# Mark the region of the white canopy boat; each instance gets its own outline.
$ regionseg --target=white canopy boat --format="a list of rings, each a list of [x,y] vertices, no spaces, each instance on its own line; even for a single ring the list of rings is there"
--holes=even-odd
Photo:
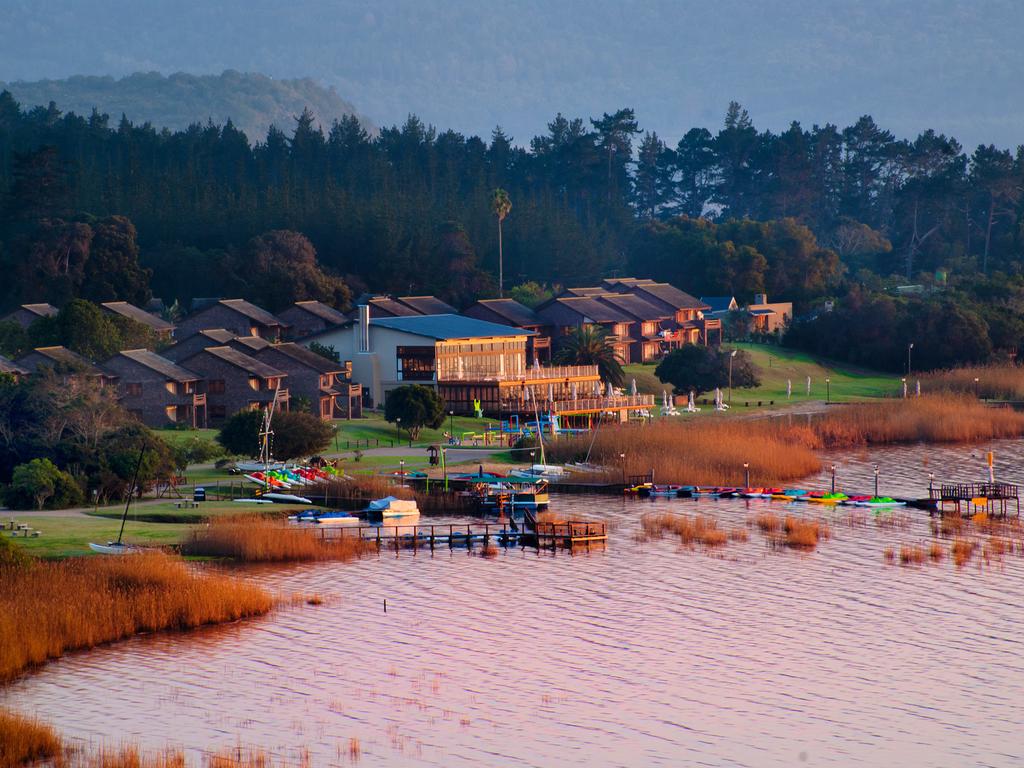
[[[399,499],[393,496],[389,496],[377,500],[371,501],[367,509],[368,514],[374,515],[378,515],[384,518],[400,517],[420,514],[415,500],[411,500]]]

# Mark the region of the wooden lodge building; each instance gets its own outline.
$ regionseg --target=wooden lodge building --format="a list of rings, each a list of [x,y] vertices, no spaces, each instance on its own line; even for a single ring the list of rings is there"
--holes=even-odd
[[[101,308],[111,315],[119,316],[140,324],[150,329],[157,338],[165,341],[170,340],[174,333],[175,326],[163,319],[127,302],[121,301],[100,303]]]
[[[318,300],[296,301],[292,306],[282,311],[277,314],[278,319],[285,324],[285,337],[290,340],[300,339],[346,322],[348,318],[342,313],[330,306]]]
[[[41,318],[51,317],[58,314],[59,310],[55,307],[47,303],[36,303],[32,304],[23,304],[12,312],[2,318],[3,321],[12,321],[18,323],[22,328],[27,329],[32,323]]]
[[[511,298],[479,300],[465,310],[464,314],[469,317],[531,331],[534,335],[527,337],[527,364],[531,366],[537,364],[551,364],[551,338],[544,320],[532,309]]]
[[[161,351],[162,356],[175,362],[179,362],[211,346],[222,346],[227,344],[235,338],[235,334],[225,328],[212,328],[201,330],[185,338],[181,338],[174,344]]]
[[[243,299],[220,299],[210,305],[191,314],[179,323],[176,335],[178,339],[185,339],[205,329],[224,329],[231,332],[235,336],[259,336],[271,341],[279,340],[282,334],[284,323],[269,312]]]
[[[296,343],[288,342],[272,345],[263,342],[265,346],[250,353],[255,358],[287,374],[288,378],[290,399],[305,398],[311,404],[313,411],[323,419],[343,418],[347,419],[358,418],[362,416],[362,386],[351,382],[352,363],[339,363],[328,359]],[[235,342],[246,341],[237,338]]]
[[[116,377],[105,372],[84,357],[62,346],[38,347],[15,361],[18,367],[33,376],[48,370],[60,377],[66,383],[77,380],[96,382],[103,387],[114,383]]]
[[[358,320],[306,339],[335,347],[343,357],[352,359],[353,376],[366,387],[366,399],[370,405],[382,406],[389,391],[405,384],[420,384],[435,388],[453,413],[472,414],[478,411],[491,415],[563,412],[581,414],[617,411],[624,420],[629,409],[653,407],[651,396],[605,398],[596,365],[543,367],[527,364],[527,341],[534,332],[484,320],[452,314],[374,318],[368,305],[360,306]]]
[[[286,387],[287,374],[230,346],[211,346],[180,362],[183,367],[200,375],[206,383],[207,418],[210,425],[219,425],[229,416],[241,410],[252,410],[269,407],[276,398],[278,409],[289,410],[289,391]]]
[[[102,364],[102,369],[117,379],[117,394],[123,407],[147,426],[158,428],[170,425],[185,425],[195,429],[207,427],[206,398],[202,376],[184,368],[157,354],[145,349],[123,350]]]

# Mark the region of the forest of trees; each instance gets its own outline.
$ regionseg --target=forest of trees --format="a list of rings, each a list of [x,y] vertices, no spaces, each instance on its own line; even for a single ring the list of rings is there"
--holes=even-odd
[[[954,139],[928,131],[912,140],[898,139],[866,115],[850,127],[793,125],[781,134],[757,130],[742,106],[732,103],[718,132],[694,127],[672,148],[641,128],[631,109],[589,119],[554,117],[545,133],[520,144],[497,128],[488,140],[435,129],[414,117],[371,138],[355,117],[345,117],[323,133],[308,112],[254,145],[230,122],[173,132],[92,115],[63,114],[55,105],[23,110],[7,92],[0,95],[0,267],[9,278],[0,286],[0,305],[73,298],[142,300],[151,292],[169,303],[199,296],[242,295],[273,304],[305,292],[341,304],[359,290],[433,293],[460,306],[496,290],[498,243],[491,201],[494,188],[507,189],[513,208],[503,224],[505,285],[525,282],[586,284],[616,273],[666,279],[697,295],[733,293],[742,300],[762,290],[807,312],[817,300],[857,290],[880,290],[897,282],[954,283],[999,275],[1001,284],[1019,286],[1024,260],[1024,148],[1013,152],[986,145],[967,152]],[[1024,287],[1003,302],[1020,304]]]

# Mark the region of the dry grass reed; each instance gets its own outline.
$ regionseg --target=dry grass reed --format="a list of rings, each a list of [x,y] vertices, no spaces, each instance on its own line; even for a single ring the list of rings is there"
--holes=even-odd
[[[922,382],[928,392],[942,391],[998,400],[1024,400],[1024,368],[1011,365],[994,366],[996,365],[959,368],[930,374]]]
[[[0,708],[0,768],[15,768],[19,766],[39,763],[59,759],[62,754],[62,741],[54,729],[35,719],[22,716]]]
[[[830,538],[830,530],[827,525],[818,521],[808,520],[787,516],[783,526],[784,536],[783,543],[792,548],[812,550],[818,545],[819,541]]]
[[[969,562],[975,551],[979,546],[978,542],[963,538],[956,538],[952,543],[951,548],[951,552],[954,562],[957,566],[962,566]]]
[[[327,560],[350,560],[374,550],[376,545],[353,536],[344,536],[321,539],[319,529],[292,526],[268,519],[259,515],[248,514],[214,518],[205,526],[194,530],[182,546],[183,554],[212,557],[228,558],[241,562],[285,562]]]
[[[272,597],[257,586],[225,576],[199,573],[180,560],[157,551],[123,556],[78,558],[54,562],[35,562],[25,567],[0,567],[0,680],[10,679],[28,666],[39,664],[70,651],[121,639],[143,631],[191,628],[265,613],[273,607]]]
[[[929,558],[934,561],[937,562],[943,559],[944,555],[943,547],[937,542],[933,542],[929,547],[928,554]]]
[[[926,551],[923,547],[915,545],[904,545],[900,547],[899,556],[900,563],[906,565],[919,565],[924,563],[927,557]]]
[[[779,484],[803,478],[819,470],[822,464],[814,451],[876,444],[968,442],[1024,436],[1024,415],[1007,408],[993,408],[965,396],[927,396],[847,406],[798,424],[782,419],[699,419],[691,421],[660,420],[649,424],[632,424],[603,427],[595,436],[587,435],[556,441],[547,451],[554,463],[584,459],[593,437],[591,461],[610,468],[603,479],[609,482],[621,481],[622,475],[642,475],[654,469],[656,482],[676,482],[703,485],[738,484],[744,481],[743,463],[749,463],[751,481],[757,484]]]
[[[715,519],[704,515],[689,516],[666,513],[656,513],[643,516],[641,523],[644,534],[650,538],[659,538],[667,534],[677,535],[683,545],[690,547],[699,544],[709,547],[717,547],[725,545],[729,540],[738,541],[747,541],[747,533],[742,528],[728,531],[720,529]]]

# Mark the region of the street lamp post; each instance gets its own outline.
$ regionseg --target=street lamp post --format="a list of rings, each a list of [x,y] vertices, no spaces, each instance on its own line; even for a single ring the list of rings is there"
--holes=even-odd
[[[873,468],[874,478],[874,495],[877,499],[879,492],[878,481],[879,475],[879,471],[878,466],[876,463]]]
[[[449,413],[450,421],[449,438],[450,442],[454,442],[454,430],[453,425],[454,411],[450,409]]]
[[[830,403],[830,378],[826,377],[825,381],[826,385],[826,404]]]
[[[529,452],[530,458],[531,472],[535,461],[535,451],[532,450]]]
[[[749,466],[749,462],[744,462],[743,466],[745,473],[745,488],[748,489],[750,488],[750,479]]]
[[[405,488],[404,476],[405,460],[400,458],[400,478],[401,486]]]
[[[831,491],[834,495],[835,491],[835,484],[836,468],[835,464],[831,464]]]
[[[974,387],[976,399],[980,399],[979,377],[974,377]]]
[[[401,441],[401,417],[396,417],[396,440],[400,445]]]
[[[907,358],[907,375],[909,379],[912,370],[911,359],[911,354],[915,344],[911,341],[908,345]]]
[[[907,378],[905,377],[901,379],[902,383],[902,395],[905,400],[908,397]]]
[[[447,493],[448,490],[448,477],[446,461],[446,454],[447,448],[443,446],[441,448],[441,459],[444,482],[444,488]]]
[[[729,361],[729,403],[731,406],[732,396],[732,382],[733,360],[736,355],[737,350],[733,350],[730,352]]]
[[[621,461],[622,477],[622,481],[625,489],[626,484],[625,453],[620,453],[619,456]]]

